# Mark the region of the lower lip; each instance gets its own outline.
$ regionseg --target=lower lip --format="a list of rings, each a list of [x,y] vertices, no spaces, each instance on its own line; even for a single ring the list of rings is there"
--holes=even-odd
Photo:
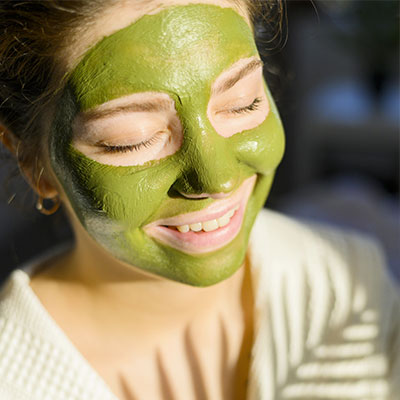
[[[173,229],[163,226],[157,226],[153,228],[153,237],[170,246],[187,253],[195,254],[199,254],[214,251],[228,244],[236,237],[240,230],[242,224],[244,212],[244,206],[242,203],[239,208],[231,218],[229,224],[210,232],[201,231],[197,232],[190,231],[186,233],[182,233],[175,229]]]

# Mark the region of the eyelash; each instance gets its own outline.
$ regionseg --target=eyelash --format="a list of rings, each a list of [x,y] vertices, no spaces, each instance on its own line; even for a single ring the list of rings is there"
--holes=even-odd
[[[229,110],[227,110],[227,112],[233,114],[237,114],[248,113],[254,111],[258,109],[261,102],[262,102],[262,98],[260,97],[258,97],[254,99],[254,101],[249,105],[244,107],[236,108]]]
[[[120,146],[116,145],[112,145],[100,144],[100,145],[103,149],[105,153],[124,153],[134,151],[138,151],[143,148],[149,148],[154,144],[160,139],[160,135],[155,135],[148,140],[136,144]]]

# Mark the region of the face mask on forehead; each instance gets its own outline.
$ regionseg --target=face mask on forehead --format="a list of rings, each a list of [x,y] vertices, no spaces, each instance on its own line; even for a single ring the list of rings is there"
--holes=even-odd
[[[50,141],[50,150],[52,165],[79,220],[92,237],[118,259],[130,265],[170,279],[193,285],[204,286],[216,283],[232,275],[243,262],[252,225],[267,196],[275,170],[282,156],[284,144],[282,127],[275,107],[262,78],[258,54],[251,31],[244,19],[231,9],[210,5],[195,4],[168,8],[156,14],[144,16],[131,25],[103,39],[90,50],[70,75],[68,85],[58,107]],[[124,163],[117,162],[121,156],[104,147],[93,145],[93,152],[84,152],[77,144],[83,135],[86,118],[100,110],[107,116],[107,105],[121,101],[126,110],[103,126],[122,141],[128,140],[131,131],[146,132],[153,129],[156,136],[164,127],[171,135],[168,140],[137,149],[124,143]],[[191,216],[185,225],[195,224],[196,213],[208,207],[213,217],[226,207],[235,209],[228,224],[212,232],[180,232],[166,224],[185,214]],[[132,108],[131,100],[137,103],[136,95],[143,94],[159,103],[165,101],[164,110],[146,110],[142,103]],[[94,124],[89,133],[93,137],[101,137],[103,131]],[[153,156],[151,146],[160,146],[159,156]],[[118,118],[126,118],[122,129]],[[85,121],[76,128],[78,119]],[[232,69],[236,74],[225,76]]]

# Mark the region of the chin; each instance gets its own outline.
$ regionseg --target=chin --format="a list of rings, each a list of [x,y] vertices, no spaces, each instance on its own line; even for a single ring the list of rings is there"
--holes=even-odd
[[[243,265],[248,247],[251,230],[258,213],[265,203],[273,178],[273,173],[268,175],[258,174],[254,187],[243,210],[240,228],[235,236],[226,244],[211,251],[191,253],[157,240],[147,234],[145,230],[138,228],[131,231],[125,231],[121,225],[111,221],[107,218],[107,223],[100,223],[96,217],[96,224],[90,224],[91,236],[115,258],[137,271],[142,271],[147,274],[164,278],[187,285],[198,287],[205,287],[217,284],[229,278]]]

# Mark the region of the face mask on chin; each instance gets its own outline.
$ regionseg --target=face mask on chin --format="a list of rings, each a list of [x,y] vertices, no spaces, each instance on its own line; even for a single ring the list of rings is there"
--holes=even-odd
[[[80,222],[93,238],[118,259],[130,265],[166,278],[196,286],[207,286],[228,278],[242,265],[253,223],[268,194],[275,170],[283,155],[284,141],[280,119],[262,77],[262,70],[251,30],[243,18],[231,9],[210,5],[196,4],[168,8],[154,15],[145,15],[131,25],[103,39],[90,50],[70,75],[67,87],[58,106],[50,141],[50,152],[52,165]]]

